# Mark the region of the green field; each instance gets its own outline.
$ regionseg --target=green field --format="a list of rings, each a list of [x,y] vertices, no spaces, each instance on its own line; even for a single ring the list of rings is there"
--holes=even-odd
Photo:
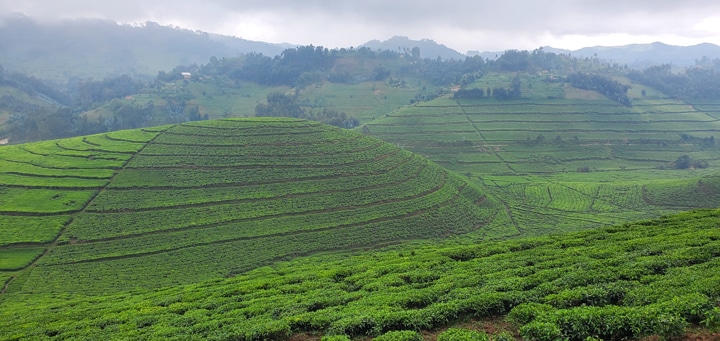
[[[194,122],[148,130],[122,131],[90,136],[4,147],[0,152],[0,161],[13,166],[0,170],[0,214],[3,258],[2,271],[28,269],[4,275],[14,277],[6,293],[73,293],[96,294],[158,288],[239,274],[280,260],[327,251],[362,249],[382,245],[461,234],[483,229],[500,207],[481,192],[478,186],[417,155],[371,137],[314,122],[286,119],[230,119]]]
[[[357,128],[369,135],[375,136],[422,155],[449,169],[465,175],[505,205],[506,223],[520,233],[545,233],[612,225],[635,219],[643,219],[692,208],[717,207],[715,186],[697,186],[697,183],[715,183],[720,156],[713,137],[720,134],[720,105],[711,101],[692,103],[670,99],[634,99],[632,107],[626,107],[599,96],[579,96],[558,92],[573,90],[566,85],[558,91],[559,83],[543,83],[524,75],[523,97],[515,100],[479,99],[453,99],[451,95],[400,109]],[[491,73],[467,87],[494,87],[509,81],[499,75]],[[682,155],[700,161],[706,168],[675,169],[675,163]]]
[[[641,339],[645,337],[677,338],[692,325],[720,328],[720,231],[717,227],[720,210],[705,210],[615,227],[577,233],[476,244],[446,242],[429,246],[402,247],[394,250],[372,251],[353,256],[339,255],[315,256],[260,268],[229,279],[219,279],[149,291],[138,291],[100,296],[68,296],[61,301],[41,292],[31,295],[9,294],[0,311],[0,339],[119,339],[254,340],[287,339],[294,335],[315,339],[332,335],[361,339],[386,334],[388,338],[403,329],[407,333],[444,327],[473,319],[505,319],[505,323],[489,332],[498,337],[515,335],[532,340],[585,340],[591,337],[603,340]]]
[[[540,75],[524,74],[521,99],[453,99],[452,94],[408,105],[417,92],[433,92],[429,84],[409,78],[401,87],[391,82],[341,85],[323,82],[296,89],[297,99],[314,108],[327,107],[357,115],[363,124],[356,132],[291,118],[221,118],[252,115],[255,104],[270,91],[293,92],[288,88],[270,88],[209,78],[165,84],[159,92],[185,95],[188,103],[214,119],[0,147],[0,339],[112,339],[319,340],[323,335],[361,340],[395,331],[426,332],[429,340],[449,326],[498,322],[514,339],[555,340],[674,338],[691,328],[720,328],[717,211],[705,210],[668,216],[689,210],[720,207],[720,156],[714,135],[720,136],[720,102],[708,100],[690,102],[667,98],[651,88],[631,89],[632,106],[623,106],[594,91],[577,89]],[[508,86],[511,75],[490,72],[465,87],[490,88]],[[152,100],[160,109],[166,101],[149,92],[120,101],[142,105]],[[85,115],[108,115],[104,107]]]

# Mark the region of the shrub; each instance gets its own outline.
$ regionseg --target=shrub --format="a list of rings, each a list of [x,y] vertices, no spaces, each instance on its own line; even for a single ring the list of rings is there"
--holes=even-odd
[[[351,341],[351,339],[346,335],[329,335],[327,336],[323,336],[321,339],[321,341]]]
[[[523,325],[529,323],[537,318],[542,315],[554,310],[552,306],[546,304],[534,303],[524,303],[526,304],[521,304],[515,307],[509,312],[508,317],[509,320],[519,325]]]
[[[530,340],[545,341],[555,341],[563,339],[562,334],[560,328],[556,324],[548,322],[541,322],[535,321],[521,327],[520,332],[523,338]]]
[[[486,333],[458,328],[450,328],[438,335],[437,340],[440,341],[489,341],[489,337]]]

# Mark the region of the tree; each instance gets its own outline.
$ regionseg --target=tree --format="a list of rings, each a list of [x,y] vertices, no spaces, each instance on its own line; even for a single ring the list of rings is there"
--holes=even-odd
[[[687,155],[681,155],[675,162],[675,168],[678,169],[686,169],[690,167],[691,163],[691,158]]]

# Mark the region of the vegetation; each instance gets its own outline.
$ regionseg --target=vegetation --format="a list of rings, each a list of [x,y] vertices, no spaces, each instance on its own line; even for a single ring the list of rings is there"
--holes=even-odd
[[[594,59],[578,59],[543,51],[507,51],[495,60],[474,57],[461,60],[422,59],[419,47],[396,52],[307,46],[288,49],[274,58],[256,52],[232,58],[210,58],[208,64],[178,66],[151,79],[125,75],[72,81],[60,89],[32,77],[0,69],[0,143],[62,138],[0,147],[0,339],[288,339],[298,334],[330,340],[363,339],[420,340],[429,329],[441,340],[508,340],[517,337],[534,340],[613,340],[678,337],[690,327],[720,328],[717,210],[705,210],[667,216],[681,211],[720,207],[720,179],[715,135],[720,132],[720,104],[717,100],[716,64],[699,60],[695,68],[672,73],[666,65],[635,72]],[[467,330],[468,320],[502,322],[513,331]],[[230,119],[255,114],[260,119]]]
[[[55,302],[50,295],[39,293],[31,296],[8,294],[0,314],[1,338],[166,338],[236,340],[285,339],[298,332],[353,337],[377,336],[382,340],[417,340],[417,331],[448,325],[471,318],[507,317],[525,338],[536,340],[637,339],[652,335],[668,338],[681,334],[691,325],[718,327],[720,233],[717,228],[720,210],[704,210],[614,227],[575,233],[474,244],[452,243],[362,253],[352,257],[328,256],[306,258],[257,269],[235,277],[149,291],[85,297],[77,296]],[[469,340],[488,340],[482,333],[450,329],[438,335],[438,339],[462,336]],[[40,305],[49,307],[41,310],[32,308]]]
[[[15,167],[0,169],[1,193],[0,219],[15,226],[1,229],[7,245],[1,249],[18,260],[2,268],[15,271],[33,263],[32,267],[16,274],[7,291],[21,293],[96,293],[121,292],[137,288],[158,288],[237,274],[280,260],[330,250],[346,250],[458,234],[481,228],[498,208],[476,186],[422,158],[371,137],[309,121],[281,118],[205,121],[166,126],[155,131],[137,130],[4,147],[0,158]],[[23,230],[31,224],[43,224],[43,228]],[[189,264],[207,264],[179,272]],[[100,169],[88,161],[104,163]],[[31,285],[41,279],[43,286]]]

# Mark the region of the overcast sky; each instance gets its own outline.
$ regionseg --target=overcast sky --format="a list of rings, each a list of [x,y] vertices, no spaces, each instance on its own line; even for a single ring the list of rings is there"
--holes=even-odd
[[[128,0],[120,1],[86,0],[0,0],[0,14],[22,13],[31,17],[47,19],[74,18],[103,18],[125,23],[139,23],[150,21],[191,29],[236,36],[240,38],[278,43],[309,44],[331,48],[357,46],[373,39],[385,40],[395,35],[407,36],[413,39],[431,39],[464,53],[469,50],[496,51],[511,49],[532,49],[543,46],[573,49],[588,46],[609,46],[660,41],[675,45],[690,45],[706,42],[720,45],[720,0],[499,0],[211,0]]]

